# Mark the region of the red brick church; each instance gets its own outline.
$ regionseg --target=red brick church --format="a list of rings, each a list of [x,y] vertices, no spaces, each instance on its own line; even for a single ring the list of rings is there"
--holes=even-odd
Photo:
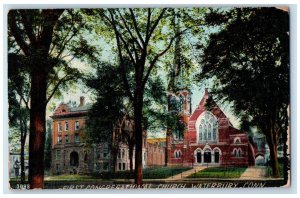
[[[176,131],[168,139],[168,165],[199,165],[222,166],[247,166],[254,165],[255,161],[254,147],[250,143],[246,132],[234,128],[230,121],[224,113],[210,97],[209,92],[205,88],[205,94],[197,107],[193,113],[191,113],[191,97],[189,92],[185,90],[180,92],[177,96],[173,95],[170,96],[179,99],[181,119],[185,124],[186,128],[182,135],[178,135]],[[210,106],[206,105],[209,101]]]

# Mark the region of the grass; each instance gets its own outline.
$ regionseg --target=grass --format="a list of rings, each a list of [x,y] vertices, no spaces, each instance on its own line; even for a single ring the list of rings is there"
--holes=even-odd
[[[133,175],[131,175],[129,171],[121,171],[117,172],[113,175],[112,173],[108,172],[97,173],[89,175],[59,175],[47,176],[45,177],[45,181],[93,181],[98,180],[119,179],[133,179]],[[161,167],[149,168],[143,169],[143,179],[164,179],[188,170],[192,168],[188,167],[183,167],[178,166],[174,167]],[[18,178],[11,178],[10,181],[16,182],[21,180]]]
[[[246,169],[246,167],[210,167],[208,168],[203,170],[188,176],[188,178],[239,178]]]
[[[146,179],[162,179],[166,178],[179,174],[183,172],[191,169],[191,167],[183,167],[178,166],[174,167],[166,167],[152,168],[144,169],[143,172],[143,178]]]
[[[284,164],[283,163],[279,163],[279,177],[283,178],[284,176]],[[270,177],[272,176],[272,169],[269,165],[266,169],[266,175]]]
[[[78,180],[93,180],[98,179],[90,175],[58,175],[56,176],[48,176],[44,179],[47,181],[51,181],[56,180],[56,181],[65,180],[71,181]]]

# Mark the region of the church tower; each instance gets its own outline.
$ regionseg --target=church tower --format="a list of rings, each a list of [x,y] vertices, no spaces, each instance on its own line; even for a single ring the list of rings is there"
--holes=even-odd
[[[184,138],[187,132],[187,127],[190,116],[192,112],[191,105],[191,94],[189,82],[186,78],[185,73],[184,66],[182,63],[181,40],[181,36],[178,36],[175,41],[174,52],[174,56],[173,63],[171,66],[171,70],[169,74],[168,91],[168,113],[172,118],[178,120],[173,120],[173,126],[168,126],[166,133],[166,165],[179,164],[183,163],[184,159],[183,158],[185,152],[184,149],[185,145]],[[174,31],[178,33],[180,32],[180,22],[178,17],[174,17]]]

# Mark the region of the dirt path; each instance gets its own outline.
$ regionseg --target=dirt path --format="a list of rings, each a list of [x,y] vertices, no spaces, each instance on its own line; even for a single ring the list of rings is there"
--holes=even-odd
[[[266,168],[264,167],[248,167],[245,171],[241,176],[239,179],[242,180],[250,180],[248,179],[255,180],[260,180],[264,178],[265,178]]]

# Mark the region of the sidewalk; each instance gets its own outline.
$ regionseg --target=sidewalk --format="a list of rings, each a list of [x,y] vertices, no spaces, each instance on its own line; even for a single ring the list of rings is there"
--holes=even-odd
[[[245,171],[241,176],[239,179],[240,180],[261,180],[266,178],[265,176],[266,172],[266,168],[265,167],[261,167],[255,166],[257,167],[248,167]]]
[[[207,166],[198,166],[194,167],[195,168],[189,170],[173,176],[165,179],[167,181],[171,181],[184,179],[185,178],[192,174],[207,168]]]

